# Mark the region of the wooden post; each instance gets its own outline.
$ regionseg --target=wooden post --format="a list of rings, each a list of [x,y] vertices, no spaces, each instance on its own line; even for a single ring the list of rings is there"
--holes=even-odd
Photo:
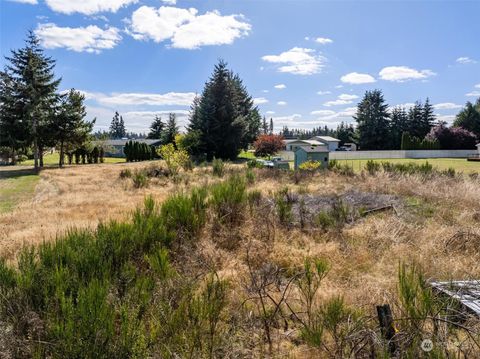
[[[390,354],[394,354],[396,350],[396,347],[394,339],[395,333],[395,328],[393,322],[393,317],[390,306],[387,304],[376,307],[377,311],[378,319],[382,334],[385,339],[388,343],[389,349]]]

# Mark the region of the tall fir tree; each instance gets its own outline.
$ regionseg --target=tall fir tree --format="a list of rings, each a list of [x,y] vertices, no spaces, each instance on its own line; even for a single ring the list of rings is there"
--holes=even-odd
[[[72,88],[67,95],[63,97],[60,104],[59,104],[57,113],[53,117],[53,136],[55,140],[55,144],[59,146],[59,152],[60,156],[59,161],[59,167],[63,167],[65,150],[69,150],[72,151],[82,145],[86,142],[96,120],[89,122],[84,120],[86,113],[86,109],[84,103],[85,96]]]
[[[273,118],[270,118],[269,127],[269,133],[270,135],[273,134],[274,128],[273,122]]]
[[[385,102],[381,90],[374,90],[372,91],[367,91],[362,100],[358,105],[356,114],[354,117],[357,123],[357,129],[360,149],[365,150],[381,150],[388,149],[391,145],[389,139],[389,133],[390,127],[388,110],[388,106]]]
[[[120,139],[126,137],[126,131],[124,121],[122,116],[116,111],[112,120],[110,127],[110,134],[112,138],[116,139]]]
[[[147,139],[161,139],[161,138],[165,125],[162,120],[160,116],[156,115],[150,127],[150,131],[147,136]]]
[[[18,100],[17,86],[13,78],[6,72],[0,72],[0,146],[8,149],[7,159],[9,156],[12,160],[12,164],[16,164],[17,155],[24,149],[29,146],[29,136],[27,122],[23,120],[21,109],[22,105]]]
[[[262,133],[264,134],[268,134],[269,130],[268,129],[268,125],[266,119],[265,115],[264,117],[263,115],[262,124]]]
[[[480,141],[480,98],[476,101],[476,105],[472,104],[471,102],[467,102],[465,106],[456,116],[455,120],[453,124],[456,127],[461,127],[475,134]]]
[[[408,132],[409,128],[408,127],[409,123],[408,118],[408,113],[404,107],[396,107],[391,110],[390,116],[391,120],[390,125],[390,134],[392,149],[397,149],[395,150],[401,149],[402,137],[404,133]]]
[[[176,143],[175,142],[175,137],[179,132],[179,130],[176,119],[176,115],[174,113],[170,113],[169,118],[164,129],[162,133],[161,140],[162,138],[162,144]]]
[[[261,122],[258,112],[239,77],[227,69],[227,64],[223,61],[218,61],[210,78],[207,82],[197,103],[193,104],[190,115],[189,134],[195,134],[197,144],[193,154],[205,154],[208,159],[216,158],[229,159],[235,159],[243,148],[258,135]]]
[[[51,117],[58,99],[57,90],[60,83],[61,79],[55,79],[54,71],[55,61],[51,58],[46,56],[40,47],[38,39],[33,31],[29,31],[27,37],[24,47],[18,50],[12,50],[11,55],[5,59],[10,63],[6,66],[6,70],[14,83],[18,114],[26,123],[28,127],[29,139],[33,146],[34,156],[34,165],[37,170],[40,165],[39,160],[43,159],[43,153],[40,152],[40,147],[46,142],[44,138],[40,138],[41,134],[47,135],[50,133],[49,126],[51,126]]]

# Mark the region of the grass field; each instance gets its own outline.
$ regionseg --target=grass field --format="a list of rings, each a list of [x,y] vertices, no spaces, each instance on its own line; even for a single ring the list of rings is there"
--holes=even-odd
[[[432,159],[374,159],[373,161],[380,163],[382,162],[401,163],[411,163],[420,164],[424,163],[428,161],[432,166],[436,167],[440,170],[445,170],[451,168],[455,169],[455,171],[468,173],[473,172],[480,172],[480,162],[468,161],[466,159],[454,158],[436,158]],[[362,160],[338,160],[338,162],[347,164],[353,167],[354,171],[360,172],[365,166],[368,160]]]
[[[40,177],[31,170],[27,169],[14,170],[10,167],[5,168],[0,170],[0,214],[10,211],[21,201],[29,199],[33,193]]]
[[[44,165],[47,166],[53,166],[58,165],[59,159],[59,155],[56,151],[56,153],[50,154],[44,156]],[[120,163],[125,162],[125,158],[123,158],[104,157],[104,163]],[[33,166],[34,164],[34,160],[32,159],[22,162],[22,165]]]

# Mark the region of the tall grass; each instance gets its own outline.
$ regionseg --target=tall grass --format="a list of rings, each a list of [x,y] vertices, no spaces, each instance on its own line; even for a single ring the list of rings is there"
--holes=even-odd
[[[242,177],[235,175],[223,182],[213,185],[210,191],[211,195],[209,202],[216,218],[219,222],[229,225],[238,225],[243,218],[243,212],[246,205],[247,196],[245,180]]]

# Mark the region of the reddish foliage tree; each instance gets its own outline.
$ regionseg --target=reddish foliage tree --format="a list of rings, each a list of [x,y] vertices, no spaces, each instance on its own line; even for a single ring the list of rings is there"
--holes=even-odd
[[[264,134],[260,135],[254,143],[255,152],[255,156],[259,157],[270,156],[284,149],[285,145],[283,137],[284,136],[271,134],[272,135]]]
[[[426,137],[426,139],[431,140],[435,140],[439,142],[441,149],[474,149],[477,142],[476,136],[471,132],[467,130],[460,127],[447,127],[444,122],[431,129],[430,133]]]

